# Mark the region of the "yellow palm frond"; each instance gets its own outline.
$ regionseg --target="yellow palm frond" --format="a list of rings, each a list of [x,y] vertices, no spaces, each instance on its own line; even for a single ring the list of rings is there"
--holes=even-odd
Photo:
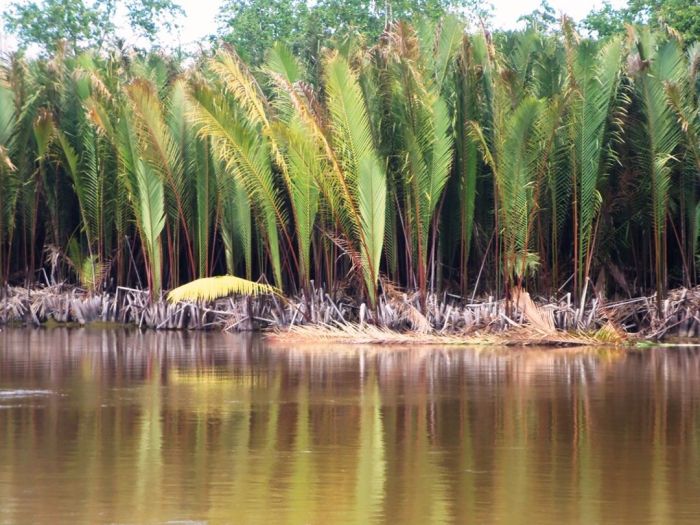
[[[254,296],[268,294],[277,294],[280,292],[274,287],[267,284],[254,282],[246,279],[230,275],[219,276],[197,279],[189,283],[176,288],[170,291],[167,296],[169,301],[173,303],[181,301],[210,301],[218,298],[236,294]]]
[[[233,49],[228,49],[219,53],[217,57],[210,61],[211,68],[223,81],[227,92],[231,93],[246,111],[248,118],[253,122],[261,125],[264,129],[269,129],[268,110],[267,100],[255,78]]]

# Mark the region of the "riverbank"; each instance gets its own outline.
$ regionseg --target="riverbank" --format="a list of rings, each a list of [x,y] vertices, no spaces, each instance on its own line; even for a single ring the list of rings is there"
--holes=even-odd
[[[340,294],[331,295],[319,287],[305,298],[283,298],[275,295],[218,299],[207,303],[150,301],[146,291],[120,287],[113,293],[89,293],[73,286],[58,285],[38,288],[7,287],[0,294],[0,324],[22,324],[27,325],[62,324],[117,323],[152,329],[251,331],[260,330],[274,332],[270,338],[322,341],[387,344],[413,342],[448,344],[505,343],[517,345],[532,344],[562,344],[621,343],[627,340],[658,340],[669,337],[700,337],[700,287],[672,290],[662,303],[660,315],[654,296],[607,302],[595,298],[582,306],[574,303],[568,294],[556,300],[532,299],[525,291],[508,302],[487,297],[477,301],[466,301],[450,294],[430,295],[423,307],[417,295],[388,290],[381,298],[376,312]]]

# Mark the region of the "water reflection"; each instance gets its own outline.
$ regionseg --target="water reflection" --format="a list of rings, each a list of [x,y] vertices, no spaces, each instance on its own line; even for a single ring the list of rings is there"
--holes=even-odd
[[[241,523],[697,523],[700,517],[700,349],[654,349],[637,352],[529,350],[525,351],[405,349],[394,351],[353,348],[325,352],[266,347],[258,338],[215,334],[163,333],[92,329],[10,330],[0,333],[0,523],[118,522],[157,523],[178,520]],[[35,391],[42,395],[1,395]]]

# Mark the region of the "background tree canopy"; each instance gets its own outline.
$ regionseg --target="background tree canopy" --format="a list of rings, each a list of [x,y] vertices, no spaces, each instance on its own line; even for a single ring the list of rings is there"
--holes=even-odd
[[[333,37],[338,41],[350,35],[360,35],[367,41],[372,41],[380,35],[387,21],[393,19],[415,20],[419,18],[435,21],[447,13],[454,13],[473,21],[490,20],[494,6],[482,0],[395,0],[380,2],[369,0],[316,0],[224,0],[217,15],[218,29],[209,37],[212,42],[222,41],[233,45],[244,60],[256,65],[262,63],[265,53],[275,42],[283,42],[309,63],[314,63],[321,43]],[[92,48],[102,49],[106,44],[119,42],[120,36],[114,21],[119,12],[123,14],[132,34],[156,46],[159,31],[177,29],[177,19],[184,13],[177,0],[15,0],[3,15],[5,29],[17,37],[20,47],[37,46],[44,54],[54,49],[58,41],[65,40],[70,51]],[[678,31],[687,46],[700,40],[700,4],[695,0],[630,0],[626,7],[616,9],[607,0],[601,9],[591,11],[579,26],[597,37],[605,38],[624,32],[626,24],[648,24],[657,30],[666,24]],[[537,8],[519,19],[528,27],[554,33],[559,29],[559,13],[545,0]]]
[[[490,6],[477,0],[395,0],[391,2],[377,2],[370,0],[320,0],[311,5],[304,0],[227,0],[222,7],[218,16],[219,28],[218,37],[235,46],[242,58],[254,64],[262,62],[265,51],[276,41],[284,42],[300,55],[312,59],[316,54],[319,42],[334,36],[345,36],[355,32],[371,41],[379,37],[388,19],[405,19],[426,18],[434,22],[447,12],[457,12],[464,15],[487,18],[490,12]]]
[[[667,25],[672,27],[679,32],[687,45],[700,41],[700,3],[696,0],[630,0],[627,7],[615,10],[609,2],[605,2],[602,8],[591,12],[584,20],[582,24],[585,28],[596,33],[599,37],[606,37],[625,31],[625,24],[645,23],[655,28]]]
[[[21,46],[37,45],[44,52],[50,52],[60,40],[65,40],[72,51],[93,47],[99,49],[107,42],[114,40],[117,35],[114,20],[119,0],[46,0],[30,1],[20,0],[14,2],[3,15],[5,27],[8,31],[16,36]],[[175,27],[174,19],[183,14],[182,8],[172,0],[125,0],[125,6],[130,28],[136,35],[147,39],[153,44],[159,28],[169,30]]]

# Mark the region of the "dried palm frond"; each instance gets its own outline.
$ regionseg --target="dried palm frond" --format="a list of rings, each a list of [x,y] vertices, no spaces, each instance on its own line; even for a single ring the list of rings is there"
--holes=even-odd
[[[402,302],[399,310],[400,314],[409,322],[414,331],[422,334],[426,334],[432,331],[432,327],[429,321],[415,306],[408,302]]]
[[[517,308],[521,310],[527,319],[534,328],[546,334],[551,334],[556,332],[553,319],[552,313],[545,310],[535,304],[530,297],[529,293],[517,287],[512,294],[512,298]]]

